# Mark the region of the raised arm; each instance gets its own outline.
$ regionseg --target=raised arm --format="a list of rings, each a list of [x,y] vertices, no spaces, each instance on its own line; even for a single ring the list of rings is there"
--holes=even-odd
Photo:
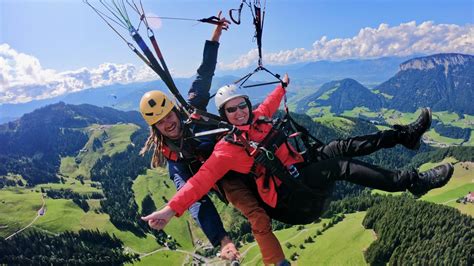
[[[280,105],[281,101],[284,96],[286,92],[286,89],[280,84],[271,92],[259,106],[255,111],[259,115],[263,115],[268,117],[272,117],[273,115],[278,109]],[[282,81],[288,85],[289,83],[289,78],[287,74],[286,73]]]
[[[194,80],[188,93],[188,102],[193,106],[197,108],[202,110],[206,110],[209,100],[210,95],[209,91],[211,87],[212,82],[212,78],[214,74],[217,62],[219,43],[220,37],[222,33],[222,30],[228,30],[229,21],[224,18],[220,18],[222,12],[219,12],[218,16],[220,19],[220,23],[217,25],[212,34],[211,39],[206,41],[203,53],[203,58],[202,62],[200,66],[197,70],[197,74],[195,80]]]

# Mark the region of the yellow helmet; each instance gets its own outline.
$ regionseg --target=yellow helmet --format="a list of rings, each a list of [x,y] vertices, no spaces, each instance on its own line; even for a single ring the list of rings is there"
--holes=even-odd
[[[164,118],[175,106],[173,102],[161,91],[153,90],[155,91],[150,91],[144,94],[141,99],[140,104],[140,111],[143,117],[147,124],[151,126],[156,123],[160,120]]]

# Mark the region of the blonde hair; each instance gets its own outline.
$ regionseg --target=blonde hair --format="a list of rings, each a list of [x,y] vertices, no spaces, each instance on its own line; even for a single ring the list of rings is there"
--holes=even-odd
[[[147,140],[141,150],[139,154],[143,156],[154,147],[153,153],[150,165],[151,168],[162,167],[166,166],[167,161],[164,155],[163,154],[162,150],[164,142],[164,139],[162,135],[156,127],[152,126],[150,128],[150,134]]]

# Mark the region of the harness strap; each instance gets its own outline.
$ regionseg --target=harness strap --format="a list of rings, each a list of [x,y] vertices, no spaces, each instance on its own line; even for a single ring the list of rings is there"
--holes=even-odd
[[[328,194],[323,192],[319,192],[309,187],[303,183],[303,180],[294,177],[289,173],[287,168],[284,166],[280,160],[269,160],[264,153],[259,153],[255,158],[256,163],[260,164],[266,168],[267,175],[271,176],[274,183],[276,181],[272,178],[276,176],[286,185],[292,190],[302,190],[315,196],[325,196]],[[268,187],[269,178],[266,180],[264,180],[264,187],[266,183]]]
[[[326,194],[321,192],[316,191],[305,185],[302,180],[295,178],[300,174],[292,168],[292,174],[283,164],[274,154],[279,147],[285,143],[288,147],[289,151],[292,152],[292,150],[289,146],[288,141],[288,136],[285,132],[288,128],[289,121],[293,121],[295,127],[303,132],[303,135],[307,134],[321,144],[323,143],[311,136],[307,130],[298,124],[289,116],[286,116],[290,119],[277,119],[276,122],[265,116],[261,116],[256,121],[257,124],[266,123],[274,123],[274,126],[261,143],[249,143],[241,134],[236,134],[230,133],[225,136],[224,140],[230,143],[244,147],[247,153],[250,156],[254,157],[254,162],[249,172],[256,178],[258,177],[256,171],[257,166],[260,165],[266,169],[263,182],[264,188],[269,188],[270,180],[276,182],[274,178],[276,176],[291,189],[298,189],[317,196],[326,196]],[[251,146],[251,150],[247,148]]]

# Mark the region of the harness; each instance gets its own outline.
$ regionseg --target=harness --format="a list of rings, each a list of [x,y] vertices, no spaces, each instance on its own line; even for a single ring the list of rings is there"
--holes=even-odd
[[[274,178],[277,177],[292,190],[303,190],[308,193],[320,196],[322,194],[315,191],[304,184],[303,180],[299,179],[299,170],[293,165],[286,167],[275,154],[278,148],[282,145],[287,145],[289,152],[293,153],[289,143],[290,139],[297,137],[301,137],[301,143],[307,148],[303,151],[297,153],[304,153],[310,148],[318,144],[309,141],[311,135],[307,132],[290,133],[292,129],[291,124],[291,120],[285,119],[271,119],[262,115],[254,122],[258,124],[267,123],[271,123],[272,127],[270,131],[260,143],[248,140],[248,136],[244,137],[240,130],[233,130],[224,137],[224,141],[243,147],[248,155],[254,158],[254,162],[251,168],[251,174],[256,178],[260,177],[256,172],[257,166],[265,167],[264,188],[269,188],[269,181],[276,182]]]

